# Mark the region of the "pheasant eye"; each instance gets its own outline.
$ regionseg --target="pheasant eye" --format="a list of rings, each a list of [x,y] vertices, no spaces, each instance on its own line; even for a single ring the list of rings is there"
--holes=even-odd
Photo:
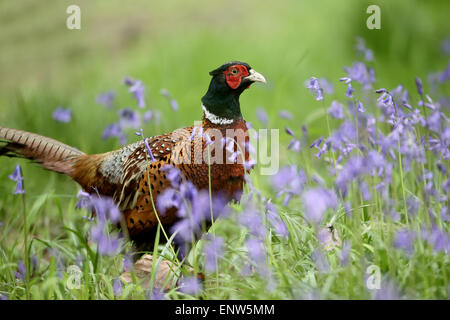
[[[238,73],[238,70],[235,68],[234,67],[231,71],[231,73],[235,75],[236,74]]]

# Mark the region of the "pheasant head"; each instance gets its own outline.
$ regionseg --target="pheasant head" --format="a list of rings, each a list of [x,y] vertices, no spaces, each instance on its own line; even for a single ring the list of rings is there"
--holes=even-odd
[[[215,124],[228,124],[238,119],[242,118],[240,107],[239,98],[241,94],[245,89],[249,88],[252,83],[257,82],[267,83],[265,78],[259,73],[254,70],[247,63],[236,61],[232,61],[224,64],[218,68],[210,72],[212,78],[207,92],[202,99],[202,105],[206,118]]]

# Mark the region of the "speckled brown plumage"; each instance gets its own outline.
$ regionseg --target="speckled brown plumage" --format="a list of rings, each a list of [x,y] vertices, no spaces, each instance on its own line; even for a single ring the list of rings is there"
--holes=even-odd
[[[204,161],[197,165],[195,157],[202,153],[206,148],[206,140],[196,135],[193,141],[188,140],[192,133],[193,127],[189,127],[179,131],[184,133],[176,143],[167,135],[154,138],[149,141],[159,141],[150,145],[153,155],[158,152],[154,146],[159,146],[163,141],[165,150],[169,149],[173,152],[161,156],[148,166],[148,172],[142,172],[136,188],[136,203],[132,202],[127,206],[122,207],[130,234],[133,237],[143,233],[151,232],[158,223],[157,217],[154,212],[149,192],[151,189],[153,200],[157,201],[158,196],[165,188],[170,187],[170,183],[167,179],[167,174],[161,170],[166,165],[171,165],[179,169],[185,178],[192,182],[199,189],[209,189],[208,163]],[[244,178],[244,167],[241,163],[225,164],[227,152],[223,145],[223,164],[211,163],[211,186],[213,194],[219,192],[226,195],[229,200],[239,200],[243,188]],[[172,207],[164,215],[160,216],[161,222],[166,225],[172,225],[177,219],[176,210]],[[218,130],[225,135],[226,129],[241,129],[244,135],[248,132],[244,120],[240,120],[230,125],[224,126]],[[203,130],[207,133],[209,128],[217,128],[206,119],[202,123]],[[143,153],[145,147],[143,142],[131,157],[136,157],[135,153],[140,149]],[[201,147],[201,152],[195,151],[196,145]],[[245,160],[249,160],[249,154],[245,151]],[[245,150],[245,145],[240,143],[241,150]],[[190,163],[186,160],[191,153]],[[196,143],[196,139],[200,140],[200,143]],[[239,149],[236,143],[235,150]],[[211,158],[215,155],[212,151]],[[182,162],[178,160],[185,158]],[[235,139],[237,144],[239,139]]]

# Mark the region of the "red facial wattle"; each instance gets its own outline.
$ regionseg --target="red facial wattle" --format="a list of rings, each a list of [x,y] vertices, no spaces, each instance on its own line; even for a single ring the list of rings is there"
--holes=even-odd
[[[246,67],[242,65],[232,65],[226,70],[224,72],[228,86],[232,89],[235,89],[239,87],[241,83],[241,79],[249,75],[249,73]]]

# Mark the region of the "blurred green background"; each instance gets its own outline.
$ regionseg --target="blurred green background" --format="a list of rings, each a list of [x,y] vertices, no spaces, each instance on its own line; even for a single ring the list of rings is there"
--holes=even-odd
[[[150,124],[144,127],[145,135],[155,135],[190,125],[201,118],[200,99],[205,92],[210,80],[208,72],[227,61],[234,60],[246,61],[269,80],[267,86],[255,85],[242,96],[241,102],[244,118],[257,124],[255,109],[261,105],[269,113],[271,128],[282,128],[287,124],[296,131],[320,106],[304,86],[304,82],[312,76],[328,78],[334,85],[336,99],[344,98],[345,86],[338,82],[338,78],[344,76],[343,66],[349,66],[358,58],[355,52],[355,39],[358,35],[366,40],[367,47],[374,51],[377,86],[391,88],[401,83],[414,90],[414,76],[420,76],[425,80],[429,72],[444,70],[449,60],[441,51],[441,42],[450,35],[450,0],[420,1],[406,0],[392,1],[336,0],[308,1],[236,1],[177,1],[61,0],[1,0],[0,8],[0,125],[31,131],[58,139],[87,152],[104,152],[119,146],[116,140],[103,141],[101,137],[104,127],[117,120],[117,113],[95,103],[96,94],[110,90],[117,91],[117,107],[136,106],[121,81],[127,75],[145,82],[148,108],[162,111],[161,125]],[[64,177],[43,172],[29,164],[24,166],[28,194],[37,195],[48,189],[74,194],[77,186]],[[66,25],[66,7],[75,3],[81,7],[81,30],[67,30]],[[366,29],[367,6],[375,3],[381,7],[381,30]],[[68,124],[56,123],[52,118],[52,113],[59,105],[73,110],[73,121]],[[0,178],[5,181],[18,160],[0,159]],[[181,106],[178,112],[172,111],[167,101],[158,91],[166,87]],[[323,131],[323,118],[309,123],[310,132],[317,135]],[[295,121],[280,120],[276,114],[282,109],[290,111],[295,117]],[[9,193],[14,185],[2,182],[0,192]],[[137,138],[129,134],[129,142]]]

